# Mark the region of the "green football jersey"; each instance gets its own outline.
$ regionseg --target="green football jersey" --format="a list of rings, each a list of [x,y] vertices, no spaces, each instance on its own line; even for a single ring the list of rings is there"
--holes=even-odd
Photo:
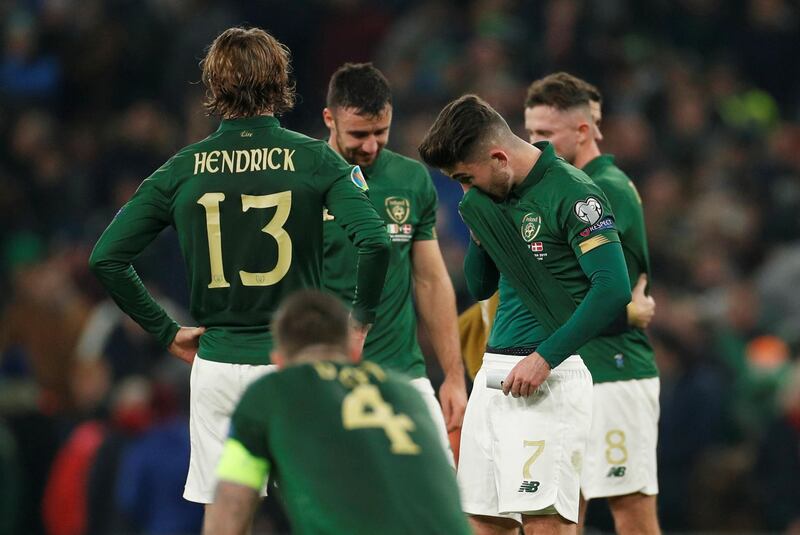
[[[176,228],[189,280],[190,310],[196,322],[207,329],[200,341],[199,355],[207,360],[247,364],[268,364],[271,345],[270,318],[282,299],[291,292],[304,287],[321,287],[323,239],[320,215],[323,205],[336,215],[347,234],[360,249],[359,292],[353,307],[355,317],[364,322],[372,322],[380,294],[389,253],[385,227],[363,191],[366,187],[358,167],[349,166],[324,143],[283,128],[273,116],[222,121],[218,130],[206,139],[184,148],[141,184],[134,196],[119,212],[98,241],[90,259],[91,266],[121,309],[168,346],[179,327],[146,291],[130,263],[168,224]]]
[[[637,281],[640,273],[650,273],[650,262],[641,199],[632,181],[615,165],[613,155],[602,155],[589,162],[583,169],[605,193],[614,211],[616,227],[621,239],[621,243],[632,288]],[[607,344],[599,345],[589,343],[579,351],[591,373],[595,383],[654,377],[658,375],[653,349],[644,330],[634,328],[620,335],[603,337]]]
[[[261,488],[269,470],[274,473],[294,534],[399,534],[465,534],[470,532],[460,505],[454,471],[447,461],[430,415],[421,397],[405,377],[366,361],[356,367],[324,360],[290,367],[257,380],[246,391],[232,417],[230,434],[218,468],[219,479],[249,486],[255,490]]]
[[[412,294],[412,246],[414,241],[436,239],[435,231],[437,204],[437,194],[427,170],[416,161],[383,148],[374,164],[362,169],[369,185],[368,196],[383,219],[391,241],[391,257],[375,322],[365,341],[363,358],[414,377],[423,377],[426,372],[423,355],[417,340],[417,326]],[[355,268],[358,262],[358,253],[348,239],[338,220],[325,213],[324,235],[325,251],[323,278],[325,287],[348,302],[352,301],[356,287]]]
[[[577,261],[581,256],[597,247],[613,242],[619,242],[610,205],[601,189],[581,171],[568,164],[556,155],[551,143],[536,143],[542,152],[526,179],[512,190],[504,205],[535,259],[542,261],[578,305],[589,291],[590,282]],[[548,337],[548,332],[526,307],[507,278],[501,272],[499,280],[499,302],[488,343],[491,348],[505,349],[537,346]]]

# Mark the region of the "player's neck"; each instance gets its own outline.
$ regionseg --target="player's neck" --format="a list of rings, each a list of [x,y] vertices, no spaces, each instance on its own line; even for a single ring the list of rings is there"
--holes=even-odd
[[[260,117],[274,117],[274,112],[268,110],[250,115],[231,115],[223,116],[224,121],[225,120],[248,119]]]
[[[515,186],[524,182],[537,162],[543,152],[532,144],[519,140],[523,143],[518,143],[514,151],[514,157],[515,161],[513,182]]]
[[[288,364],[291,365],[297,365],[311,363],[319,361],[332,361],[342,363],[349,363],[348,358],[340,349],[334,346],[322,344],[310,346],[304,348],[298,353],[292,357]]]
[[[601,155],[601,152],[596,142],[592,140],[592,142],[579,149],[576,155],[575,161],[573,163],[574,166],[582,170],[588,163]]]

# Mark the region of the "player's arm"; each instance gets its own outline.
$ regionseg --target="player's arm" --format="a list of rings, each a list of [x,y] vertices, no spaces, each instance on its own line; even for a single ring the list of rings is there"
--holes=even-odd
[[[430,334],[432,343],[439,363],[445,375],[445,379],[439,390],[439,395],[448,431],[461,427],[467,400],[463,366],[460,351],[454,290],[436,239],[427,240],[415,241],[412,246],[412,259],[415,297],[422,321]]]
[[[583,300],[569,319],[540,345],[534,353],[516,365],[504,382],[504,393],[527,396],[546,379],[550,371],[592,338],[596,337],[630,300],[630,286],[621,246],[618,241],[611,241],[583,253],[578,260],[582,270],[590,282],[590,288]]]
[[[250,531],[254,513],[258,503],[258,494],[256,490],[246,486],[221,480],[217,486],[214,505],[206,509],[203,530],[203,535],[247,535]]]
[[[499,271],[491,258],[487,252],[471,239],[464,260],[464,274],[467,287],[472,297],[479,301],[487,299],[497,291],[499,282]]]
[[[556,366],[592,338],[596,337],[630,300],[631,295],[630,286],[621,245],[617,242],[609,242],[584,253],[578,260],[582,270],[590,282],[590,288],[583,300],[569,319],[539,346],[538,351],[552,367]]]
[[[224,445],[216,471],[218,481],[213,507],[207,508],[205,517],[203,533],[207,535],[244,535],[250,532],[253,517],[258,501],[258,495],[269,475],[270,464],[267,459],[265,435],[267,416],[264,412],[263,390],[259,384],[253,384],[244,394],[231,418],[230,434]]]
[[[326,193],[325,205],[342,227],[357,249],[358,254],[357,273],[357,283],[352,315],[354,320],[363,325],[373,324],[383,287],[390,254],[390,245],[388,235],[382,220],[365,194],[352,182],[349,169],[346,175],[336,179]]]
[[[169,162],[144,181],[131,199],[118,213],[98,240],[89,259],[90,268],[107,290],[118,306],[148,332],[155,336],[164,347],[171,345],[180,327],[153,298],[144,286],[131,263],[170,222],[169,204],[165,195],[158,187],[158,179],[169,172]]]

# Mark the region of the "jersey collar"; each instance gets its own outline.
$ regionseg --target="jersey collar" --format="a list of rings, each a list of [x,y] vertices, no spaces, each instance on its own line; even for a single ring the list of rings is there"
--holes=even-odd
[[[589,161],[582,169],[587,175],[592,176],[603,169],[610,166],[614,165],[615,160],[613,155],[609,154],[603,154]]]
[[[546,172],[555,161],[557,157],[552,144],[548,141],[542,141],[532,144],[541,151],[542,151],[537,161],[523,182],[516,186],[513,190],[513,194],[518,197],[522,196],[529,190],[535,186],[544,176]]]
[[[277,118],[273,116],[255,116],[257,117],[252,117],[232,119],[226,119],[222,120],[217,131],[238,130],[266,127],[272,127],[279,126],[279,122]]]

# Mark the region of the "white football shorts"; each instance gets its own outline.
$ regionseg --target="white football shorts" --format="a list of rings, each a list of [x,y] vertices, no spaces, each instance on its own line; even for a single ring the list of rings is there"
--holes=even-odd
[[[419,377],[411,380],[411,383],[420,394],[428,409],[432,418],[447,458],[453,468],[455,469],[455,464],[454,457],[450,443],[441,406],[437,399],[433,388],[428,377]]]
[[[521,515],[557,514],[577,524],[580,492],[580,473],[585,446],[591,422],[592,400],[592,379],[580,356],[573,355],[557,366],[535,393],[526,398],[507,396],[500,390],[486,387],[487,373],[493,375],[511,370],[516,363],[525,357],[491,354],[487,353],[476,377],[465,415],[461,438],[458,478],[464,512],[469,514],[511,518],[521,522]]]
[[[222,453],[224,443],[228,437],[231,416],[245,390],[254,381],[265,374],[278,370],[276,365],[253,365],[224,363],[206,360],[196,356],[193,363],[190,380],[190,431],[191,453],[188,474],[183,496],[186,500],[203,504],[213,503],[217,480],[215,475],[218,462]],[[266,489],[262,489],[262,496],[266,494]]]
[[[660,382],[658,377],[644,379],[619,381],[595,384],[591,430],[587,444],[581,483],[582,496],[586,499],[620,496],[635,493],[654,495],[658,493],[656,450],[658,437],[659,403]]]

